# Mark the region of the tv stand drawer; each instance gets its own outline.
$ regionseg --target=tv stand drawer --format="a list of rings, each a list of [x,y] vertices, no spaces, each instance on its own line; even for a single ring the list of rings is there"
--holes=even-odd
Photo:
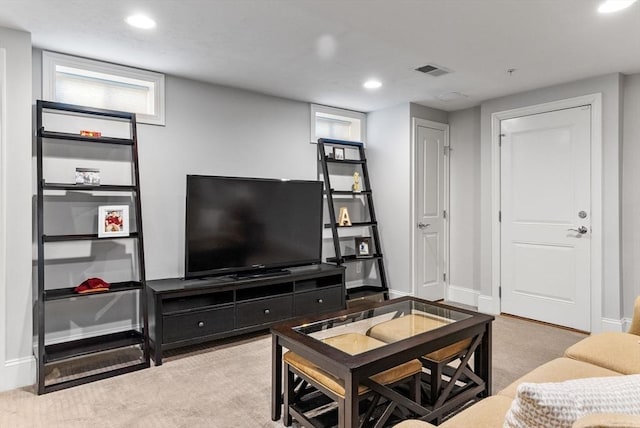
[[[342,286],[337,286],[329,288],[299,293],[295,294],[295,315],[298,316],[309,314],[314,314],[342,309],[343,307],[343,294],[344,292]]]
[[[232,305],[228,307],[205,310],[173,315],[167,315],[163,317],[163,343],[170,343],[200,337],[206,336],[234,329],[234,309]]]
[[[241,328],[272,323],[281,320],[287,319],[293,317],[293,295],[281,296],[283,297],[267,298],[256,301],[239,303],[236,307],[236,328]]]

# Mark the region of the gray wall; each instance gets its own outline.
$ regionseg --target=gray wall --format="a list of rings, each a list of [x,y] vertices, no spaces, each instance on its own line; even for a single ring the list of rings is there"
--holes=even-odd
[[[367,119],[367,152],[368,166],[379,228],[381,244],[389,288],[401,295],[411,294],[411,285],[409,265],[410,246],[409,241],[410,199],[410,119],[409,104],[402,104],[397,106],[369,113]]]
[[[31,161],[31,34],[0,27],[0,55],[4,54],[6,62],[6,73],[3,77],[5,86],[0,88],[0,95],[4,101],[0,108],[0,391],[32,382],[31,333],[32,328],[31,319],[31,215]]]
[[[450,268],[449,283],[451,287],[458,287],[479,292],[481,287],[478,279],[480,275],[480,161],[480,106],[472,108],[449,113],[450,137],[450,207],[449,211],[450,233]]]
[[[167,107],[165,127],[142,125],[139,130],[140,171],[145,240],[145,256],[147,260],[147,275],[148,279],[182,276],[184,269],[184,215],[186,174],[204,174],[297,179],[316,179],[316,145],[308,143],[310,113],[308,104],[266,96],[240,90],[211,85],[168,76],[166,80]]]
[[[620,166],[619,152],[621,137],[620,117],[622,113],[620,109],[621,104],[620,89],[622,77],[616,73],[521,93],[484,102],[481,106],[481,217],[481,294],[490,297],[492,284],[491,235],[491,113],[544,103],[588,94],[603,93],[603,204],[604,208],[603,223],[603,317],[617,320],[621,319],[620,266]]]
[[[640,73],[624,77],[623,91],[624,99],[623,124],[623,140],[621,153],[622,169],[622,279],[623,286],[622,296],[624,316],[630,318],[632,314],[632,303],[636,296],[640,296],[640,194],[638,190],[640,179]]]
[[[444,123],[448,123],[448,114],[443,111],[409,103],[369,113],[367,117],[367,155],[376,211],[378,219],[385,264],[389,285],[394,296],[412,294],[412,277],[410,237],[412,232],[411,215],[412,172],[411,119],[414,117]]]

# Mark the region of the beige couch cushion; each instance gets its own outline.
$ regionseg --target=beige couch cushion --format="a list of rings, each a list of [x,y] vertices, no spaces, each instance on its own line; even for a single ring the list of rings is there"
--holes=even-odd
[[[640,296],[638,296],[635,301],[634,306],[634,312],[631,324],[629,328],[628,333],[640,336]]]
[[[511,405],[513,399],[503,396],[497,395],[482,400],[474,404],[469,408],[456,415],[439,426],[441,428],[479,428],[502,427],[505,416]]]
[[[523,383],[518,386],[516,396],[505,418],[504,428],[528,428],[534,426],[542,426],[546,428],[569,428],[580,418],[591,413],[614,413],[640,415],[640,375],[620,376],[578,379],[555,383]]]
[[[497,394],[513,398],[516,396],[516,390],[519,385],[524,382],[535,382],[539,383],[546,382],[560,382],[573,379],[593,377],[603,377],[621,375],[620,373],[587,363],[567,358],[557,358],[538,367],[521,377],[499,392]]]
[[[570,347],[565,352],[565,356],[571,358],[593,364],[625,374],[640,374],[640,337],[634,334],[614,332],[606,332],[590,336]]]
[[[412,420],[406,420],[401,422],[401,423],[394,425],[394,428],[436,428],[436,426],[426,422],[418,420],[410,419]]]
[[[345,396],[344,380],[338,378],[318,367],[308,360],[293,352],[289,351],[283,355],[283,360],[288,364],[294,367],[311,379],[317,382],[341,397]],[[324,339],[323,341],[349,354],[353,355],[385,345],[385,343],[364,335],[355,333],[349,333]],[[371,379],[380,384],[384,385],[393,383],[418,373],[422,371],[422,365],[419,360],[415,359],[372,376]],[[367,387],[359,385],[359,395],[368,391]]]

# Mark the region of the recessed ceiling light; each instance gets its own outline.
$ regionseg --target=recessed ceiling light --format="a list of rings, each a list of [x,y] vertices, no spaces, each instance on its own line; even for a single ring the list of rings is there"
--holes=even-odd
[[[140,14],[128,16],[125,20],[128,24],[134,27],[144,29],[151,29],[156,27],[156,22],[152,19],[147,16]]]
[[[373,79],[366,81],[363,85],[365,88],[370,89],[376,89],[381,87],[382,85],[383,84],[379,81],[374,79]]]
[[[598,13],[610,13],[622,10],[632,5],[637,0],[605,0],[598,8]]]

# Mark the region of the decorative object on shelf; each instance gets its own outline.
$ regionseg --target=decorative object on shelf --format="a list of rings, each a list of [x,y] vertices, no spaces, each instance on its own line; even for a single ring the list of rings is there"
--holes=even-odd
[[[81,136],[98,138],[101,137],[101,132],[97,131],[87,130],[81,130],[80,133]]]
[[[74,292],[80,294],[84,294],[98,292],[102,292],[109,291],[110,287],[110,284],[100,278],[89,278],[81,283],[81,284],[74,288]]]
[[[372,256],[371,247],[371,237],[355,237],[355,247],[356,257],[363,258],[370,257]]]
[[[345,158],[345,149],[343,148],[337,147],[333,147],[333,156],[335,160],[344,160]]]
[[[361,192],[360,177],[360,175],[358,171],[354,172],[353,177],[354,182],[352,186],[352,191],[357,193]]]
[[[82,168],[75,168],[75,183],[85,185],[100,185],[100,169]]]
[[[129,236],[129,207],[126,205],[119,205],[115,206],[99,206],[98,225],[98,237],[102,238],[107,237],[125,237]]]
[[[340,209],[338,223],[339,226],[352,226],[347,207],[341,207]]]

